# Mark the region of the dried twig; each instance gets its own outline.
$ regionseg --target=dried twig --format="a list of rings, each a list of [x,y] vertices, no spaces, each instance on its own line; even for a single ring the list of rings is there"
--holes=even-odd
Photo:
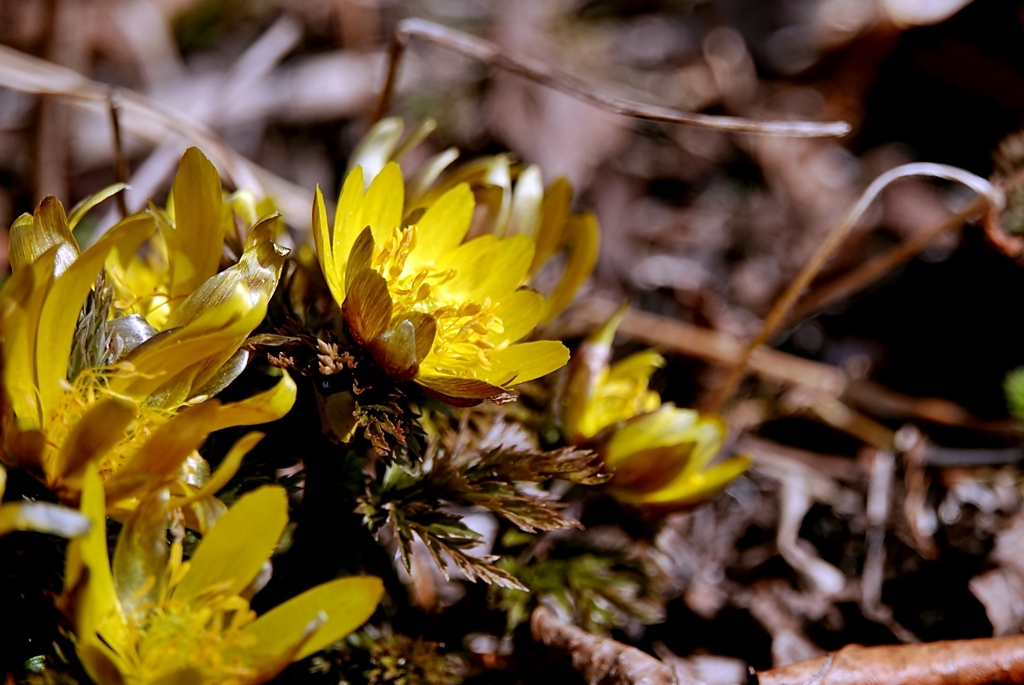
[[[679,685],[672,668],[644,652],[606,637],[596,636],[559,619],[551,609],[540,605],[532,612],[531,625],[534,638],[550,647],[564,650],[571,655],[574,666],[590,685]]]
[[[409,18],[398,23],[389,48],[389,65],[387,79],[374,115],[374,121],[381,119],[387,113],[402,57],[409,40],[414,37],[424,39],[470,58],[505,70],[615,114],[652,121],[689,125],[725,131],[796,137],[839,137],[849,133],[851,127],[845,122],[760,121],[736,117],[691,113],[665,107],[649,105],[617,97],[572,76],[554,69],[542,61],[524,56],[511,57],[503,53],[500,47],[495,44],[460,31],[417,18]]]
[[[993,207],[986,196],[978,196],[962,209],[934,227],[913,236],[892,249],[868,261],[811,292],[796,304],[786,320],[787,326],[859,291],[888,273],[897,266],[913,257],[942,235],[961,226],[976,217],[981,216],[981,224],[990,242],[1003,253],[1014,258],[1020,258],[1024,244],[1016,237],[1005,232],[999,224],[1000,208]],[[1012,190],[1024,183],[1024,168],[1007,179],[994,181],[995,185],[1004,191]]]
[[[980,420],[955,403],[937,398],[916,398],[902,394],[870,381],[852,379],[839,368],[761,346],[749,358],[749,370],[760,377],[790,386],[801,386],[820,394],[850,401],[865,410],[887,418],[908,417],[943,425],[956,426],[1007,436],[1020,437],[1020,428],[1010,422]],[[625,337],[719,365],[735,365],[743,354],[743,342],[735,336],[640,310],[630,309],[617,331]],[[615,301],[592,296],[572,307],[570,318],[572,326],[557,332],[564,337],[579,335],[605,323],[620,305]]]
[[[866,536],[866,552],[861,583],[861,610],[866,617],[887,627],[904,643],[919,643],[920,639],[894,619],[891,608],[882,603],[882,588],[885,578],[885,539],[890,511],[895,464],[895,455],[889,451],[872,449],[869,459],[869,481],[866,508],[868,526]]]
[[[986,180],[955,167],[929,163],[912,163],[897,167],[879,176],[871,183],[845,217],[833,228],[824,241],[799,274],[776,302],[766,318],[759,333],[747,346],[740,361],[732,368],[728,377],[710,401],[707,411],[718,412],[742,381],[747,372],[747,366],[755,350],[768,341],[778,329],[797,300],[883,189],[896,180],[916,176],[936,177],[962,183],[986,198],[990,206],[1000,208],[1006,203],[1002,192]]]
[[[129,178],[129,164],[124,152],[120,121],[120,104],[117,89],[111,88],[108,100],[114,151],[114,161],[115,181],[127,185]],[[117,193],[115,197],[119,213],[122,219],[128,215],[128,211],[124,192]]]
[[[1024,635],[1007,637],[894,646],[863,647],[856,645],[848,646],[833,654],[757,673],[759,685],[797,685],[811,681],[822,685],[986,685],[993,682],[1006,683],[1024,683]],[[819,677],[830,656],[832,660],[830,667]]]
[[[942,235],[961,226],[966,222],[984,212],[989,203],[983,195],[974,199],[960,211],[928,230],[914,235],[890,250],[867,261],[855,268],[812,291],[799,301],[786,319],[788,325],[805,318],[861,290],[885,275],[904,262],[912,258]]]

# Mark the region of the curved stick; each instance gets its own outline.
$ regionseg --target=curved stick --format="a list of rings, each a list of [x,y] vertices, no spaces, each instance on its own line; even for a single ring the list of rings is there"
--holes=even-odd
[[[410,18],[398,22],[389,49],[389,64],[386,82],[373,117],[374,122],[379,121],[387,112],[395,85],[400,62],[409,40],[414,37],[421,38],[470,58],[500,68],[545,86],[550,87],[615,114],[652,121],[681,124],[726,131],[795,137],[842,137],[852,130],[847,122],[761,121],[729,116],[718,116],[687,112],[665,107],[649,105],[609,95],[573,76],[553,69],[542,61],[523,56],[513,57],[504,54],[496,44],[459,31],[417,18]]]
[[[891,183],[902,178],[921,176],[940,178],[964,184],[986,199],[991,207],[1001,208],[1006,203],[1003,192],[984,179],[956,167],[931,163],[911,163],[894,168],[876,178],[868,187],[844,218],[835,226],[809,261],[775,304],[767,316],[758,334],[747,346],[741,358],[707,406],[708,412],[718,412],[743,380],[747,372],[747,365],[753,352],[773,335],[797,300],[825,264],[832,254],[883,189]]]
[[[993,682],[1008,683],[1024,683],[1024,636],[1016,635],[1007,637],[935,642],[924,644],[865,647],[850,644],[834,654],[756,673],[758,685],[797,685],[803,683],[819,685],[986,685]]]

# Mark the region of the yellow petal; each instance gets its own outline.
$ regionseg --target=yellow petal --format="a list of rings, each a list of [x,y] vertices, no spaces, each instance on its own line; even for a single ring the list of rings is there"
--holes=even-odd
[[[188,398],[189,401],[200,401],[214,397],[228,387],[247,367],[250,356],[249,349],[240,348],[223,364],[217,370],[205,383]]]
[[[357,232],[367,226],[371,227],[376,244],[381,245],[390,239],[393,231],[400,226],[403,215],[404,199],[404,184],[400,167],[397,163],[389,162],[372,181],[363,200]]]
[[[370,269],[361,269],[353,278],[342,307],[344,317],[355,340],[361,345],[365,345],[381,335],[387,329],[392,317],[393,305],[387,283],[383,276]]]
[[[361,167],[356,167],[346,176],[339,198],[335,214],[332,237],[330,243],[335,262],[334,267],[338,272],[338,278],[342,277],[345,267],[345,262],[350,252],[352,244],[361,231],[365,228],[367,224],[361,223],[364,197],[364,188],[363,173]]]
[[[457,272],[453,279],[442,286],[444,291],[453,297],[465,301],[469,300],[471,294],[489,277],[499,249],[499,240],[489,234],[471,240],[442,256],[437,262],[436,266],[439,271],[451,269]]]
[[[48,475],[55,476],[56,482],[50,483],[51,487],[61,481],[79,474],[86,464],[94,462],[102,457],[121,439],[137,414],[136,406],[132,403],[119,398],[107,398],[91,406],[86,412],[72,427],[60,448],[53,464],[48,466]]]
[[[725,439],[727,429],[725,423],[720,417],[712,415],[702,415],[700,419],[687,434],[687,439],[692,440],[696,443],[690,462],[682,475],[687,476],[703,470],[707,464],[711,462],[720,451]]]
[[[235,426],[255,425],[275,421],[286,415],[291,409],[295,402],[297,391],[296,384],[287,371],[284,371],[278,382],[271,388],[238,402],[224,404],[218,411],[215,430]]]
[[[665,359],[661,354],[654,350],[649,349],[638,352],[612,365],[608,376],[609,380],[622,379],[641,379],[645,381],[658,369],[663,368],[665,364]]]
[[[483,232],[497,236],[504,235],[511,209],[512,189],[510,158],[506,153],[489,157],[480,158],[459,166],[446,176],[431,190],[423,194],[417,201],[417,207],[427,207],[434,203],[441,195],[460,183],[468,183],[473,190],[478,202],[487,208],[486,219],[483,226]]]
[[[10,231],[9,256],[13,271],[16,271],[35,261],[52,247],[57,247],[54,269],[54,276],[60,276],[80,254],[77,242],[71,233],[62,204],[54,196],[47,196],[40,202],[32,216],[23,215],[16,220]]]
[[[459,152],[457,148],[451,147],[427,160],[411,179],[407,185],[407,205],[409,210],[424,206],[421,202],[423,196],[437,180],[440,175],[458,158]]]
[[[559,282],[549,295],[547,309],[542,320],[545,324],[566,309],[579,289],[592,273],[597,262],[600,246],[600,233],[596,218],[591,213],[570,216],[565,226],[563,239],[568,246],[568,252],[565,268]]]
[[[355,276],[364,270],[372,268],[372,260],[376,248],[372,230],[369,226],[362,230],[352,246],[345,269],[345,289],[347,293],[350,289]]]
[[[277,215],[270,215],[253,228],[246,242],[246,247],[237,264],[207,279],[188,296],[173,313],[166,324],[170,328],[183,326],[195,320],[204,312],[227,302],[240,290],[250,297],[250,306],[257,307],[269,300],[277,286],[288,251],[272,241],[272,229],[270,225]]]
[[[684,442],[671,445],[649,447],[630,454],[626,459],[616,462],[613,468],[614,474],[610,482],[611,488],[620,493],[626,493],[630,496],[656,491],[664,487],[682,473],[690,459],[694,446],[693,442]]]
[[[449,376],[429,375],[429,373],[417,376],[415,382],[421,386],[431,395],[453,406],[469,407],[477,405],[484,401],[490,401],[501,404],[514,400],[515,395],[502,388],[478,379],[468,378],[454,378]]]
[[[228,220],[228,213],[223,200],[223,190],[217,169],[198,148],[192,147],[183,154],[172,190],[173,201],[168,203],[174,210],[175,229],[167,235],[168,247],[172,254],[170,296],[172,300],[187,296],[217,272],[221,256],[225,225]]]
[[[328,224],[324,199],[318,185],[315,194],[312,216],[312,230],[316,251],[322,272],[334,298],[340,304],[345,299],[344,277],[344,261],[339,266],[336,262],[333,247],[332,232]]]
[[[162,595],[167,575],[167,567],[170,551],[167,539],[169,493],[165,487],[142,501],[132,514],[120,532],[112,561],[112,569],[114,584],[123,611],[130,615],[138,607],[153,607]]]
[[[379,578],[364,576],[337,579],[309,590],[269,611],[244,629],[245,633],[256,638],[256,644],[245,652],[243,659],[262,671],[262,665],[275,662],[275,656],[301,641],[308,625],[315,620],[320,612],[326,614],[327,620],[294,656],[293,660],[302,659],[343,638],[364,623],[374,612],[383,595],[383,584]]]
[[[433,264],[444,255],[453,250],[461,244],[470,227],[475,203],[468,184],[460,184],[447,192],[429,207],[417,223],[417,243],[409,257],[410,267]]]
[[[531,237],[524,235],[518,235],[500,241],[494,258],[487,264],[488,276],[470,292],[467,299],[480,302],[487,298],[500,299],[512,293],[523,284],[534,253],[534,243]]]
[[[540,294],[530,290],[522,289],[509,294],[501,299],[496,310],[496,315],[501,319],[503,326],[503,333],[492,333],[488,335],[488,340],[496,344],[504,340],[515,342],[529,334],[536,326],[545,307],[545,300]]]
[[[544,195],[543,181],[540,169],[535,165],[530,165],[520,173],[516,181],[513,193],[509,224],[505,235],[525,235],[536,239],[541,222],[541,211]]]
[[[283,488],[276,486],[264,486],[240,498],[206,534],[190,561],[190,569],[173,592],[172,599],[189,603],[214,587],[227,596],[237,595],[255,578],[273,551],[288,521],[287,496]]]
[[[67,365],[79,314],[86,298],[107,258],[115,248],[124,253],[134,253],[148,238],[147,221],[126,220],[114,227],[66,269],[63,275],[56,279],[47,297],[39,316],[36,353],[37,365],[37,379],[42,410],[45,416],[64,392],[62,384],[67,378]]]
[[[70,230],[74,231],[81,219],[93,208],[107,199],[128,188],[127,184],[123,183],[114,183],[102,189],[98,192],[85,198],[75,205],[69,213],[67,220]]]
[[[674,445],[687,441],[692,429],[697,423],[700,417],[699,413],[692,410],[678,409],[670,405],[665,405],[658,411],[638,417],[616,431],[605,447],[605,462],[612,470],[622,461],[643,450]]]
[[[93,669],[104,668],[117,658],[116,653],[126,653],[129,642],[127,628],[116,593],[108,559],[107,542],[106,513],[103,485],[94,465],[87,465],[84,475],[80,511],[90,522],[89,532],[69,543],[66,555],[65,587],[61,603],[73,623],[78,640],[79,653],[91,650],[97,652],[96,659],[83,659],[90,676],[99,682],[110,682],[102,678],[107,673]],[[103,629],[101,639],[99,633],[101,625]]]
[[[241,464],[242,460],[266,434],[254,431],[240,438],[231,448],[218,467],[204,484],[185,498],[179,498],[172,500],[171,507],[176,508],[182,508],[204,499],[210,499],[226,485],[233,478]]]
[[[212,400],[188,408],[158,428],[140,448],[125,462],[123,466],[106,481],[105,487],[108,503],[112,505],[122,500],[134,497],[143,497],[173,478],[188,455],[199,448],[216,424],[219,402]]]
[[[491,357],[491,369],[480,377],[487,382],[505,387],[536,379],[564,366],[569,361],[569,350],[559,341],[534,341],[512,345]]]
[[[182,380],[186,385],[177,396],[181,401],[193,395],[192,388],[197,389],[205,384],[203,376],[212,377],[223,363],[229,358],[265,316],[265,306],[253,307],[245,286],[241,285],[227,302],[205,311],[194,321],[180,329],[166,333],[139,346],[125,359],[134,366],[137,375],[114,376],[109,386],[116,392],[138,398],[148,398],[161,388]],[[168,407],[173,398],[167,397],[159,403]]]
[[[36,344],[39,318],[53,279],[53,267],[58,248],[54,246],[25,268],[14,273],[0,292],[1,317],[0,336],[3,340],[4,368],[3,380],[13,411],[17,418],[17,427],[23,431],[40,429],[44,422],[38,395],[36,373]]]
[[[740,455],[717,464],[701,472],[680,477],[659,491],[641,497],[636,500],[638,504],[654,506],[661,508],[678,509],[698,503],[726,486],[749,467],[751,460],[746,455]]]
[[[379,121],[371,127],[351,154],[348,165],[348,172],[357,166],[362,169],[367,181],[372,181],[392,158],[404,130],[403,120],[399,117],[389,117]]]
[[[540,210],[541,218],[536,240],[537,245],[534,262],[530,270],[531,275],[537,271],[554,253],[563,242],[563,230],[569,214],[573,191],[571,184],[564,178],[557,178],[545,192]]]

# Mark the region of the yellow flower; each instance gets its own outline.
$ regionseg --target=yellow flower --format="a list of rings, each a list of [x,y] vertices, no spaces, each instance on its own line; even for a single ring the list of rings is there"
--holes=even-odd
[[[609,366],[615,333],[627,309],[625,305],[602,327],[581,344],[569,366],[567,386],[563,394],[561,423],[566,440],[575,444],[583,443],[609,427],[643,413],[657,409],[662,404],[658,393],[649,389],[649,380],[654,371],[664,366],[664,358],[654,350],[641,351]]]
[[[295,400],[295,385],[285,373],[273,389],[225,407],[208,400],[243,370],[248,354],[240,349],[253,329],[261,322],[283,266],[284,252],[273,243],[265,221],[253,228],[239,262],[217,274],[223,244],[207,239],[206,229],[221,216],[222,191],[216,171],[196,149],[188,151],[176,180],[177,223],[159,227],[169,247],[166,276],[153,276],[154,289],[140,292],[125,309],[114,306],[83,314],[83,304],[104,302],[92,287],[106,265],[112,271],[146,273],[143,246],[159,231],[157,213],[135,214],[118,223],[87,250],[81,253],[72,232],[85,210],[76,209],[67,217],[58,199],[44,198],[34,215],[22,215],[10,230],[13,274],[0,293],[0,329],[6,361],[2,381],[12,406],[0,454],[7,462],[30,468],[65,499],[76,501],[84,465],[96,461],[107,484],[107,500],[113,505],[124,501],[127,508],[153,488],[181,476],[177,495],[195,501],[196,488],[203,485],[205,465],[196,451],[210,432],[224,427],[262,423],[284,416]],[[69,371],[69,358],[84,351],[87,361]],[[231,476],[227,470],[210,484],[220,486]],[[96,203],[94,197],[83,204],[86,210]],[[237,469],[235,460],[224,466]]]
[[[697,504],[724,487],[748,468],[751,459],[742,454],[708,466],[720,451],[726,432],[725,423],[718,416],[704,416],[693,410],[680,409],[668,404],[652,412],[636,417],[615,432],[601,450],[606,465],[613,475],[609,483],[611,493],[624,502],[660,511],[676,510]]]
[[[272,286],[250,282],[249,286],[268,298],[276,284],[287,251],[275,245],[272,240],[278,217],[268,199],[259,200],[244,188],[227,197],[215,167],[198,148],[189,148],[183,156],[164,209],[151,203],[146,211],[132,218],[145,225],[152,236],[140,251],[115,251],[106,261],[108,278],[114,289],[118,314],[122,316],[142,315],[148,325],[159,331],[181,324],[182,315],[174,313],[203,283],[216,274],[230,242],[232,251],[244,246],[251,253],[257,242],[265,253],[258,261],[273,281]],[[238,223],[250,228],[243,239],[239,234]]]
[[[535,241],[525,234],[502,239],[490,234],[464,242],[472,220],[475,202],[468,184],[457,184],[421,211],[406,212],[404,179],[396,162],[387,163],[365,191],[361,167],[351,170],[341,192],[333,225],[329,225],[322,195],[318,188],[313,211],[313,232],[320,264],[334,298],[339,304],[354,340],[368,349],[380,367],[395,380],[414,380],[430,392],[455,403],[466,404],[507,397],[508,387],[545,375],[567,363],[568,351],[559,341],[516,342],[532,331],[544,313],[544,297],[522,288],[535,254]]]
[[[565,309],[594,269],[599,253],[600,233],[596,218],[590,212],[570,212],[573,190],[567,179],[559,178],[545,189],[539,167],[514,165],[508,153],[485,157],[448,169],[459,156],[457,148],[450,148],[429,159],[408,183],[406,214],[410,214],[430,206],[451,189],[463,183],[468,183],[478,203],[487,208],[486,216],[473,228],[476,233],[489,233],[500,238],[522,235],[535,239],[535,250],[525,281],[533,285],[553,281],[545,272],[555,257],[565,255],[560,274],[548,293],[540,323],[547,323]],[[368,133],[353,154],[348,169],[363,168],[365,182],[370,183],[390,160],[397,161],[408,151],[423,141],[436,126],[434,120],[427,120],[400,143],[404,127],[402,119],[395,117],[381,120]]]
[[[606,324],[592,334],[578,349],[569,368],[560,403],[560,422],[565,439],[575,444],[587,444],[596,436],[605,465],[612,474],[608,489],[620,500],[649,509],[668,511],[696,504],[724,487],[749,467],[749,457],[738,456],[710,465],[721,449],[726,431],[724,422],[718,416],[704,416],[695,411],[662,404],[657,392],[649,390],[649,380],[654,371],[664,365],[664,358],[653,350],[642,351],[609,366],[615,333],[628,308],[625,304]]]
[[[241,685],[266,682],[290,664],[334,643],[368,620],[384,592],[380,579],[372,577],[340,578],[314,588],[257,617],[248,605],[255,581],[273,551],[287,523],[287,496],[281,487],[267,486],[241,497],[204,536],[191,558],[183,562],[181,540],[167,544],[169,496],[165,489],[145,499],[121,530],[111,563],[108,559],[103,486],[93,466],[86,468],[80,509],[91,521],[90,533],[69,544],[62,608],[69,617],[77,637],[76,648],[85,669],[98,685],[144,685],[150,683],[185,683],[207,685]]]

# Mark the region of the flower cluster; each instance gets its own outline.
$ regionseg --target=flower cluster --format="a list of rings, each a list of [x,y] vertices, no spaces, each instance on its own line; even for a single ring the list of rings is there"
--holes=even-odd
[[[75,231],[92,208],[124,188],[113,185],[68,211],[52,196],[14,222],[10,235],[12,273],[0,292],[0,494],[10,468],[33,476],[51,501],[11,502],[0,506],[0,534],[33,529],[70,537],[58,603],[73,630],[83,670],[97,683],[259,683],[345,637],[373,616],[384,595],[385,565],[365,547],[384,544],[409,574],[416,550],[424,548],[442,576],[451,570],[516,591],[527,586],[492,555],[476,551],[482,537],[468,522],[469,512],[504,519],[527,535],[576,527],[560,498],[596,486],[642,509],[673,509],[698,503],[741,473],[749,462],[740,456],[712,464],[724,440],[722,420],[663,404],[648,382],[665,359],[650,350],[610,365],[614,334],[622,313],[583,343],[570,364],[568,347],[535,332],[564,311],[596,265],[600,236],[594,215],[572,210],[572,187],[562,178],[545,187],[540,170],[499,154],[455,166],[458,151],[444,150],[407,178],[399,159],[430,132],[429,122],[403,141],[402,121],[388,118],[375,126],[354,154],[332,217],[318,188],[312,207],[312,240],[290,258],[282,220],[269,201],[242,188],[229,196],[214,165],[195,147],[185,152],[166,203],[123,218],[83,249]],[[361,514],[361,527],[344,535],[367,543],[348,546],[313,589],[285,573],[266,604],[253,596],[266,584],[275,554],[287,557],[292,540],[311,559],[304,527],[326,511]],[[486,408],[513,401],[520,390],[533,398],[550,396],[552,374],[568,364],[555,413],[526,403],[514,410]],[[289,524],[290,504],[312,512]],[[542,428],[554,413],[562,436]],[[332,464],[331,479],[315,475],[325,462]],[[118,530],[115,546],[108,546],[108,524]]]
[[[204,500],[195,496],[204,479],[181,478],[183,464],[203,472],[197,450],[211,432],[225,427],[268,422],[286,414],[294,401],[295,385],[285,374],[273,389],[231,405],[210,400],[245,368],[245,340],[262,321],[288,252],[271,241],[269,218],[256,224],[248,234],[245,249],[237,263],[219,272],[222,238],[218,232],[228,219],[219,175],[200,150],[186,151],[176,179],[170,212],[154,208],[121,220],[83,253],[72,232],[88,209],[110,192],[88,199],[68,215],[56,197],[44,198],[34,214],[21,216],[11,229],[12,276],[0,295],[0,320],[5,357],[3,382],[13,416],[2,437],[5,460],[33,469],[64,500],[76,502],[85,465],[95,463],[106,485],[108,506],[130,509],[152,489],[171,480],[180,499]],[[112,298],[94,286],[103,274],[114,282]],[[232,474],[225,471],[213,483],[222,485]]]

